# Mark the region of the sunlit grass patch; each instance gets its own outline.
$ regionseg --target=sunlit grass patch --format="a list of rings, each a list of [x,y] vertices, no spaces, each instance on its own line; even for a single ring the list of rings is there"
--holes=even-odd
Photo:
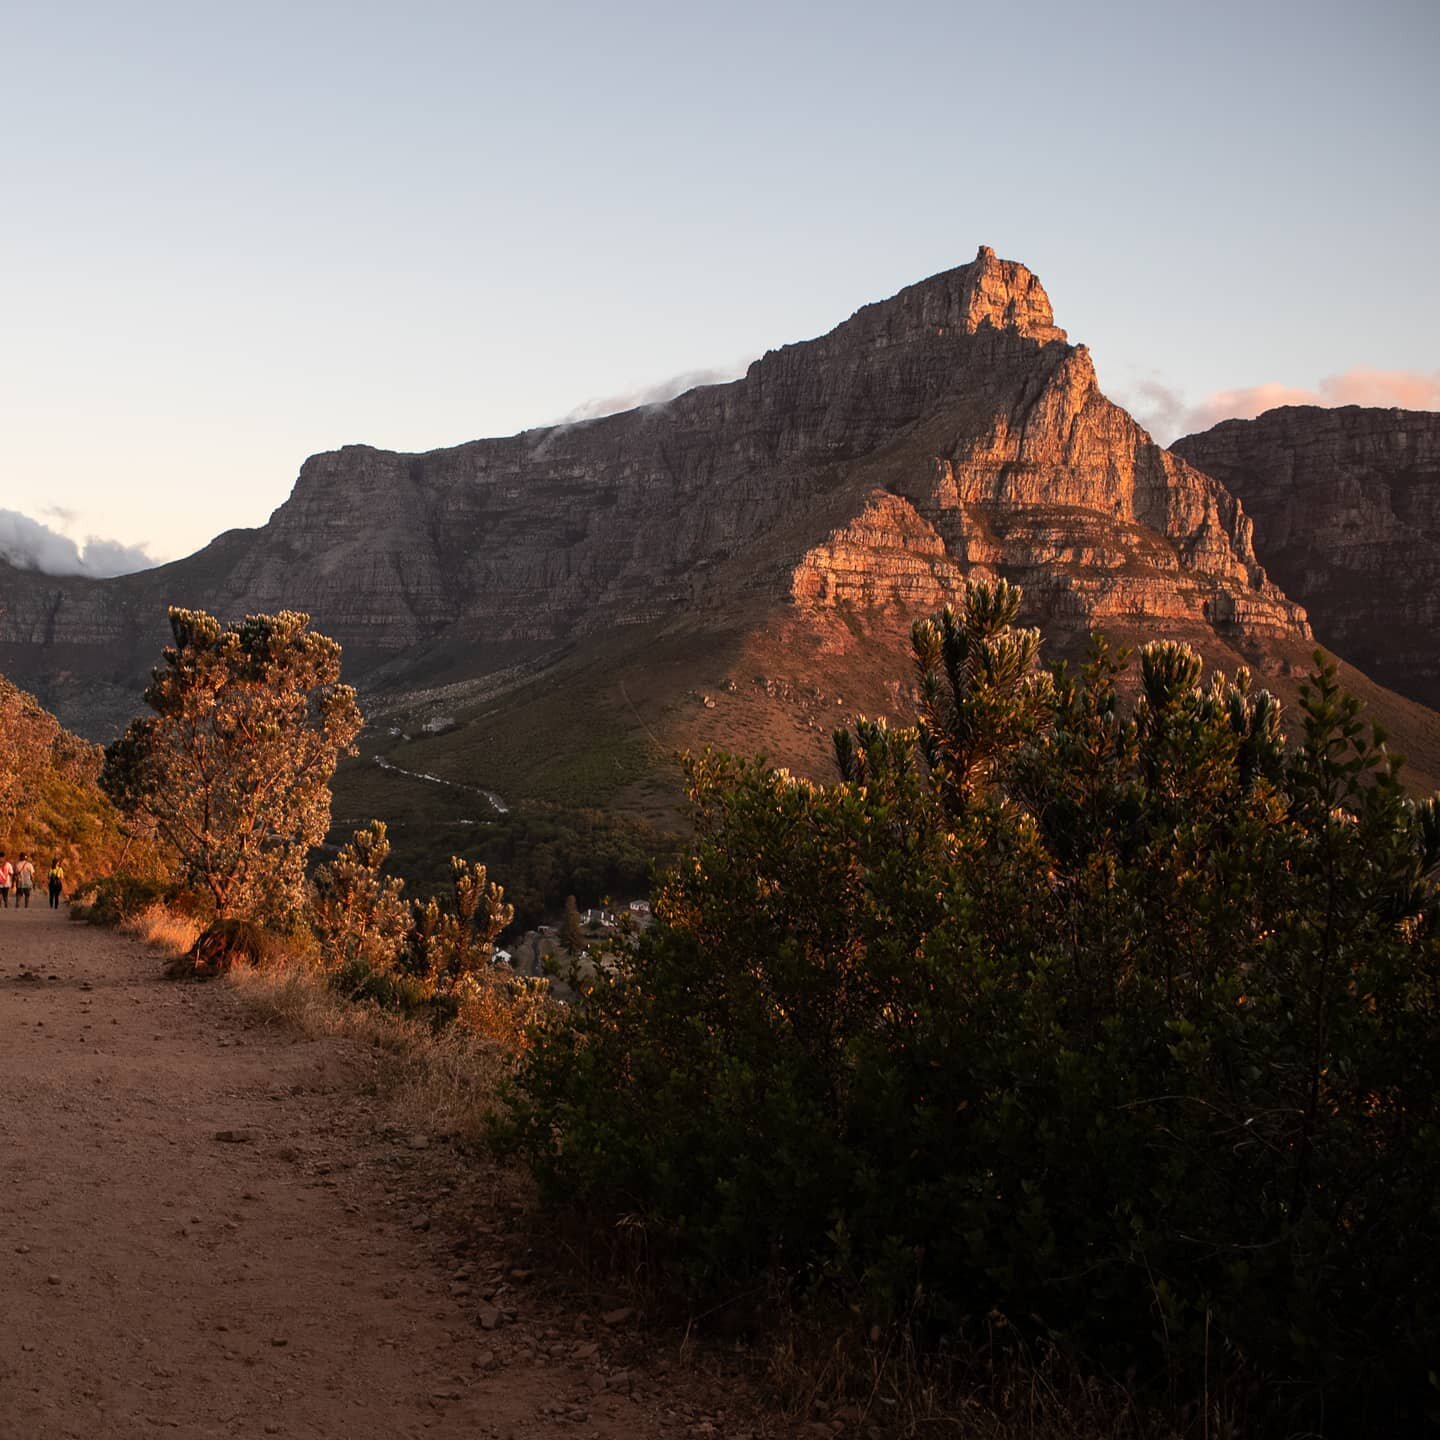
[[[191,915],[182,913],[158,901],[121,920],[119,927],[122,933],[129,935],[160,951],[168,959],[177,959],[191,952],[204,928],[203,922]]]
[[[348,1041],[363,1047],[376,1062],[378,1090],[398,1126],[480,1143],[488,1117],[498,1109],[500,1084],[513,1070],[514,1052],[500,1041],[463,1023],[453,1023],[438,1032],[428,1022],[352,1000],[332,988],[318,970],[295,960],[256,968],[236,967],[223,980],[249,1011],[260,1020],[279,1024],[312,1038]]]

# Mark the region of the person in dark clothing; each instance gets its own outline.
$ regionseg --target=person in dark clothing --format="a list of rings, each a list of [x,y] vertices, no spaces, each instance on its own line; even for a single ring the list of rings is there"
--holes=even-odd
[[[60,858],[57,856],[52,859],[52,863],[48,873],[48,887],[50,909],[59,909],[64,886],[64,871]]]

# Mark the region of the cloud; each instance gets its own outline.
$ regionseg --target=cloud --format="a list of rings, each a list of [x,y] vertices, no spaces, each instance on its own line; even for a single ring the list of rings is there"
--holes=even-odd
[[[1352,405],[1419,410],[1440,410],[1440,372],[1384,371],[1360,367],[1336,376],[1328,377],[1320,382],[1321,403],[1333,406]]]
[[[1271,409],[1288,405],[1319,405],[1344,402],[1327,402],[1316,392],[1272,382],[1247,388],[1214,392],[1197,405],[1182,408],[1177,434],[1186,434],[1208,429],[1222,420],[1231,418],[1250,419]]]
[[[58,576],[110,577],[152,567],[159,562],[142,546],[127,545],[114,540],[90,536],[80,543],[45,524],[17,511],[0,508],[0,557],[18,568]],[[47,513],[58,513],[53,506]]]
[[[1182,393],[1155,380],[1138,380],[1125,393],[1126,406],[1162,443],[1169,443],[1179,436],[1205,430],[1225,419],[1250,419],[1276,407],[1290,405],[1342,406],[1346,405],[1440,411],[1440,372],[1390,371],[1359,367],[1322,379],[1314,390],[1270,382],[1251,387],[1213,392],[1197,404],[1187,406]]]
[[[1140,380],[1118,394],[1118,399],[1152,435],[1172,438],[1179,434],[1185,411],[1183,396],[1177,391],[1154,380]]]
[[[752,360],[747,359],[731,366],[702,369],[684,372],[648,386],[614,395],[587,400],[555,422],[561,426],[595,419],[629,410],[666,404],[694,387],[729,382],[744,374]]]

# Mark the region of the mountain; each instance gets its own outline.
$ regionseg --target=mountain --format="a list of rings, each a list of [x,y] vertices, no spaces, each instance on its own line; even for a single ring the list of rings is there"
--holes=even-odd
[[[1440,414],[1380,408],[1294,406],[1272,410],[1253,420],[1231,420],[1176,442],[1171,451],[1222,481],[1254,518],[1256,543],[1280,585],[1308,608],[1318,639],[1354,662],[1383,684],[1431,707],[1440,707]]]
[[[1050,654],[1073,653],[1095,627],[1127,640],[1162,634],[1190,640],[1215,662],[1247,661],[1284,695],[1312,645],[1305,611],[1268,579],[1253,549],[1251,519],[1224,484],[1159,446],[1099,389],[1087,349],[1069,344],[1035,275],[982,247],[975,260],[863,308],[823,337],[769,352],[735,383],[697,388],[664,405],[415,455],[351,446],[307,460],[290,497],[259,530],[229,532],[193,557],[159,569],[103,582],[0,573],[0,667],[24,677],[79,728],[101,735],[121,725],[163,640],[166,602],[226,614],[299,607],[340,640],[372,720],[365,753],[401,769],[367,768],[340,801],[377,812],[438,781],[530,797],[664,811],[674,783],[660,774],[674,748],[712,743],[759,751],[803,771],[824,772],[830,728],[853,712],[902,709],[908,622],[953,597],[967,575],[1004,575],[1026,587],[1026,619],[1045,628]],[[1391,722],[1440,755],[1428,712],[1401,709]],[[472,789],[445,793],[459,809],[488,803]]]

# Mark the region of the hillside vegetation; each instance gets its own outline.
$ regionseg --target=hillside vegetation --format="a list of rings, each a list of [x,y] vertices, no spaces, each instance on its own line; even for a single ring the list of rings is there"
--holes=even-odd
[[[383,816],[389,831],[392,869],[405,876],[413,894],[426,895],[444,892],[450,884],[450,856],[472,855],[503,879],[515,914],[512,929],[520,933],[559,913],[567,897],[575,896],[584,908],[648,894],[653,866],[672,857],[678,844],[672,833],[646,821],[586,805],[517,801],[502,815],[472,790],[439,786],[353,760],[337,769],[334,786],[337,816],[330,829],[330,842],[338,848],[372,815]]]
[[[104,755],[100,748],[69,733],[33,696],[0,677],[0,847],[12,860],[23,850],[31,855],[41,882],[52,858],[59,857],[65,866],[67,887],[72,890],[122,864],[144,869],[154,855],[136,831],[123,829],[119,813],[102,794],[97,783]]]
[[[647,1249],[714,1306],[770,1276],[904,1334],[938,1358],[964,1353],[981,1336],[1057,1340],[1094,1373],[1134,1374],[1139,1390],[1214,1433],[1414,1433],[1440,1416],[1433,1359],[1440,1350],[1440,803],[1407,798],[1399,764],[1319,657],[1287,739],[1279,703],[1242,672],[1201,684],[1201,658],[1183,644],[1145,646],[1134,702],[1123,699],[1127,663],[1098,642],[1079,671],[1041,669],[1037,633],[1012,628],[1019,596],[1006,585],[970,587],[966,607],[915,627],[920,713],[914,728],[865,721],[834,736],[839,783],[818,786],[759,764],[709,754],[688,767],[697,841],[660,890],[656,923],[635,954],[592,976],[570,1024],[547,1030],[522,1064],[509,1134],[554,1200],[645,1232]]]
[[[914,724],[861,720],[832,734],[836,782],[822,784],[715,751],[687,761],[692,837],[658,887],[655,925],[571,956],[571,1006],[494,960],[515,909],[485,864],[457,849],[443,882],[416,896],[393,871],[386,827],[368,823],[303,883],[294,860],[324,829],[335,767],[360,725],[333,646],[300,616],[252,617],[234,627],[179,611],[147,719],[108,751],[103,783],[156,823],[206,913],[181,970],[252,967],[359,1012],[420,1020],[425,1036],[466,1036],[434,1063],[475,1072],[468,1109],[493,1111],[493,1138],[531,1168],[548,1202],[644,1255],[646,1274],[708,1315],[782,1295],[834,1335],[830,1389],[866,1418],[881,1384],[903,1394],[889,1357],[902,1354],[926,1394],[973,1407],[973,1374],[1020,1375],[1038,1349],[1080,1380],[1084,1403],[1110,1396],[1071,1431],[1141,1434],[1413,1433],[1440,1419],[1433,1361],[1440,1344],[1440,801],[1408,795],[1401,763],[1319,654],[1292,716],[1243,669],[1202,680],[1203,658],[1184,643],[1151,642],[1135,661],[1096,638],[1079,668],[1043,665],[1038,631],[1016,628],[1017,589],[967,585],[964,603],[913,628]],[[193,823],[199,787],[159,784],[195,765],[218,804]],[[995,1434],[1012,1435],[1013,1401],[991,1395]]]

